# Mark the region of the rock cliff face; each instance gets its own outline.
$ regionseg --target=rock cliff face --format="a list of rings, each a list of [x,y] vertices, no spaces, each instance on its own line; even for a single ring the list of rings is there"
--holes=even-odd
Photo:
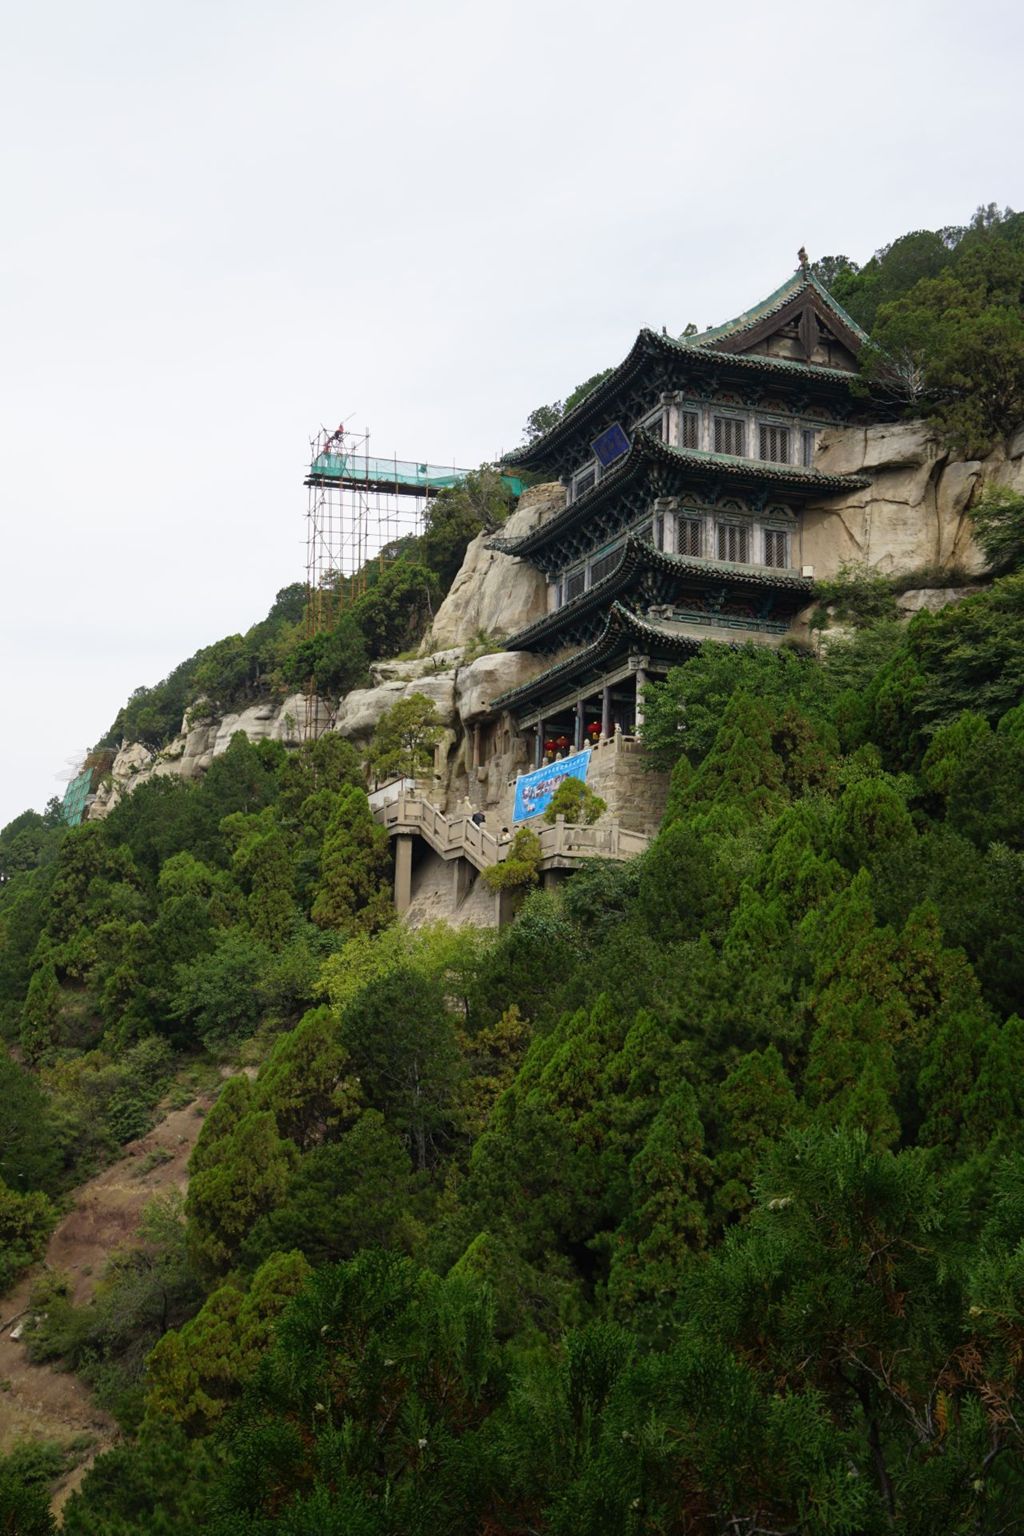
[[[421,649],[428,652],[454,646],[465,646],[478,636],[504,640],[547,612],[547,584],[542,574],[526,562],[486,549],[487,535],[482,533],[470,543],[461,569],[434,620]],[[565,506],[565,492],[559,484],[546,484],[527,489],[502,533],[509,538],[520,538]]]
[[[800,563],[813,566],[817,579],[829,580],[846,564],[866,564],[887,575],[905,574],[916,570],[980,572],[984,563],[972,536],[968,511],[988,484],[1002,484],[1024,492],[1024,429],[981,461],[956,461],[924,423],[906,422],[866,428],[843,428],[822,434],[814,466],[828,473],[864,473],[872,479],[869,488],[831,501],[828,508],[805,514]]]

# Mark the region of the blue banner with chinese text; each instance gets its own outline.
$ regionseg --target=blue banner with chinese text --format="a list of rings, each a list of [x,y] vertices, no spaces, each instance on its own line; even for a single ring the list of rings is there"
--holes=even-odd
[[[513,819],[517,822],[531,818],[543,812],[564,780],[570,776],[586,782],[591,753],[589,748],[516,778]]]

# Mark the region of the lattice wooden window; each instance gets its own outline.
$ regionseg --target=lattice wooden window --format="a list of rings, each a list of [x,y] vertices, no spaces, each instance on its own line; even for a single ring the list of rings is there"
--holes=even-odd
[[[801,434],[802,442],[802,462],[805,467],[812,467],[814,457],[816,434],[813,429],[804,429]]]
[[[576,597],[582,594],[585,589],[585,571],[577,570],[566,576],[564,583],[564,602],[567,603]]]
[[[679,446],[684,449],[699,449],[699,432],[700,424],[699,413],[695,411],[681,411],[679,421]]]
[[[788,463],[790,459],[790,433],[788,427],[765,424],[759,424],[759,459],[773,462]]]
[[[703,554],[703,521],[699,519],[678,517],[676,527],[677,553],[682,556],[701,558]]]
[[[746,423],[742,420],[734,417],[715,415],[714,420],[714,451],[737,456],[744,456],[745,452]]]
[[[618,548],[592,561],[591,566],[591,578],[590,585],[593,586],[607,575],[616,567],[620,560],[622,551]]]
[[[764,564],[769,567],[784,568],[788,567],[788,534],[783,530],[764,529]]]
[[[717,526],[717,556],[720,561],[744,564],[749,563],[750,547],[750,529],[744,525],[720,522]]]
[[[589,468],[579,475],[574,482],[574,499],[577,499],[593,488],[596,482],[596,468]]]

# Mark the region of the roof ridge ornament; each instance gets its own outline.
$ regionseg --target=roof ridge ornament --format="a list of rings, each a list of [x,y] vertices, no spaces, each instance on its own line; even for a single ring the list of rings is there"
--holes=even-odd
[[[806,273],[809,269],[810,264],[808,254],[805,247],[801,246],[798,252],[798,261],[801,270]]]

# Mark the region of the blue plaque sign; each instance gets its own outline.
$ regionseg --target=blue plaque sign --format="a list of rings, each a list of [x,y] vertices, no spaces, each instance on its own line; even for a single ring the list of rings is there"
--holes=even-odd
[[[513,820],[519,822],[531,818],[543,812],[564,780],[570,776],[586,782],[591,753],[589,748],[529,773],[518,776],[516,781]]]
[[[629,451],[630,442],[622,426],[616,423],[598,436],[591,444],[594,453],[602,467],[607,467],[617,459]]]

